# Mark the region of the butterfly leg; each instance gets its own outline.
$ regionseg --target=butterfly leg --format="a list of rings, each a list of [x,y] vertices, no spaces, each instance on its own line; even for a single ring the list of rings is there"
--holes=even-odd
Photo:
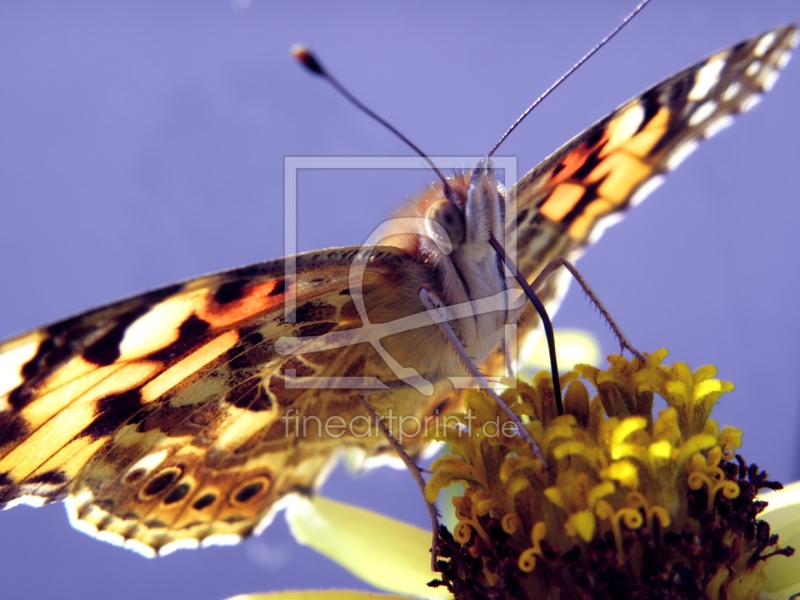
[[[531,285],[534,290],[539,289],[544,283],[548,276],[562,266],[569,272],[581,287],[584,293],[592,304],[598,309],[602,317],[607,323],[620,344],[621,351],[628,350],[634,356],[643,362],[645,359],[645,355],[633,346],[627,337],[612,317],[599,298],[580,273],[572,263],[563,257],[557,257],[550,261],[540,274],[536,278]]]
[[[378,428],[399,457],[400,457],[417,483],[421,491],[427,507],[431,521],[433,536],[431,554],[431,565],[432,571],[436,571],[436,565],[438,556],[439,534],[439,515],[436,506],[432,503],[428,502],[425,495],[425,487],[426,483],[418,466],[414,461],[406,452],[400,443],[393,435],[385,424],[383,420],[369,403],[363,394],[358,393],[357,396],[361,404],[372,420],[374,420]]]
[[[426,286],[422,286],[419,290],[419,295],[424,305],[433,319],[437,326],[448,339],[458,355],[461,361],[482,389],[492,397],[497,405],[516,426],[517,430],[522,437],[530,446],[535,455],[542,463],[546,471],[549,468],[541,450],[536,442],[523,424],[520,418],[490,386],[488,381],[468,354],[466,350],[448,323],[446,314],[440,312],[443,305],[434,292]]]

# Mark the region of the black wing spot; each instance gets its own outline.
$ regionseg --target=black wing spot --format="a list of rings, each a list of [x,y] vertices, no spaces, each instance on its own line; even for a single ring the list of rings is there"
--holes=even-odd
[[[201,336],[207,332],[210,327],[209,323],[203,320],[193,313],[183,322],[179,328],[179,339],[189,339]]]
[[[312,337],[326,334],[334,328],[336,324],[331,322],[324,323],[317,323],[304,326],[299,329],[297,337]]]
[[[659,97],[658,88],[653,88],[644,93],[639,99],[639,104],[644,108],[644,115],[642,120],[634,135],[642,131],[658,112],[662,107]]]
[[[329,304],[322,302],[309,302],[300,306],[296,309],[295,318],[295,323],[306,323],[320,321],[327,321],[333,318],[336,313],[335,307]]]
[[[164,348],[153,353],[148,357],[151,359],[166,362],[171,361],[181,356],[198,344],[198,341],[210,330],[210,324],[199,317],[195,314],[192,314],[180,325],[178,338],[173,342]]]
[[[149,302],[118,316],[116,325],[101,337],[83,350],[82,356],[86,361],[99,366],[106,366],[114,363],[120,357],[120,344],[128,327],[151,309],[156,304]]]
[[[581,181],[587,178],[597,166],[600,162],[598,156],[601,148],[597,148],[586,156],[584,162],[575,171],[572,175],[571,178]]]
[[[54,366],[69,356],[69,347],[65,346],[57,346],[55,338],[49,338],[41,342],[41,343],[35,355],[22,367],[21,372],[24,379],[31,379],[38,375],[41,369]]]
[[[0,447],[17,441],[27,436],[29,432],[27,422],[22,416],[9,414],[7,411],[0,414]]]
[[[146,470],[142,468],[137,468],[131,472],[127,475],[126,475],[124,479],[125,483],[134,483],[142,478],[146,474]]]
[[[254,412],[259,412],[271,409],[273,404],[271,399],[266,394],[260,379],[250,379],[237,386],[225,395],[224,401],[238,408],[248,410]]]
[[[744,40],[744,41],[738,43],[731,47],[731,54],[737,54],[743,50],[747,45],[748,44],[748,40]]]
[[[182,474],[182,468],[173,465],[162,470],[152,479],[148,483],[143,489],[140,495],[143,499],[147,500],[162,493],[172,485]]]
[[[242,488],[235,494],[234,499],[235,502],[241,504],[246,503],[260,493],[263,488],[263,482],[256,482],[247,485]]]
[[[283,294],[286,290],[286,279],[281,279],[276,281],[273,289],[269,292],[268,296],[274,296]]]
[[[24,383],[23,383],[9,394],[8,401],[15,411],[20,411],[31,402],[33,401],[34,395],[31,389]],[[2,428],[2,423],[0,423],[0,428]],[[2,439],[2,435],[0,433],[0,439]]]
[[[241,344],[245,347],[250,347],[255,346],[259,344],[264,341],[264,335],[257,331],[244,335],[244,331],[242,331],[242,335]]]
[[[247,280],[242,279],[228,282],[220,286],[214,295],[214,299],[218,304],[223,305],[236,301],[244,297],[244,289],[247,283]]]
[[[586,135],[585,142],[586,147],[591,148],[595,146],[602,140],[605,135],[606,131],[605,126],[605,122],[603,124],[596,127],[592,130]]]
[[[188,493],[190,489],[190,485],[187,483],[182,483],[170,492],[163,502],[166,505],[173,504],[183,499]]]
[[[66,473],[60,470],[51,470],[27,479],[27,482],[35,484],[60,485],[67,483],[68,479]]]
[[[240,343],[229,351],[228,355],[234,357],[229,360],[230,367],[234,370],[245,369],[264,365],[272,361],[278,356],[275,348],[274,341],[268,341],[255,345]]]
[[[82,356],[86,361],[99,366],[105,366],[113,364],[120,357],[120,344],[130,323],[119,323],[98,340],[85,349]]]
[[[81,432],[78,437],[90,437],[95,440],[112,434],[129,421],[143,406],[139,389],[133,389],[128,391],[104,397],[97,402],[94,421]]]
[[[196,510],[202,510],[207,507],[214,503],[216,499],[216,495],[212,493],[206,493],[193,503],[192,508]]]

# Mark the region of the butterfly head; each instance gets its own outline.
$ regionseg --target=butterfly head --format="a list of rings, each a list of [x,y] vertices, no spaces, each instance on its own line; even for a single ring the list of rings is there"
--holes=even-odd
[[[445,185],[437,186],[433,195],[423,195],[419,200],[418,206],[421,214],[428,222],[426,229],[427,236],[437,242],[438,247],[449,246],[455,251],[468,249],[473,251],[480,247],[488,247],[490,234],[494,234],[498,239],[502,239],[504,227],[504,199],[495,177],[490,160],[485,160],[469,173],[460,173],[450,177]]]

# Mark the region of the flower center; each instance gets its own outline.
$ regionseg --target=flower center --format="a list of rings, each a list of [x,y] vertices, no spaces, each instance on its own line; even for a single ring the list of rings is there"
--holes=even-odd
[[[475,391],[465,393],[466,414],[437,428],[431,438],[449,443],[452,453],[435,461],[425,495],[433,502],[442,488],[459,482],[465,493],[453,500],[457,522],[452,532],[442,528],[439,565],[442,581],[458,598],[486,597],[507,598],[750,598],[763,582],[764,560],[776,554],[791,554],[791,548],[766,550],[778,542],[766,523],[755,520],[765,503],[753,500],[760,489],[782,487],[735,454],[743,433],[732,427],[720,427],[708,415],[721,395],[734,389],[731,383],[715,379],[716,369],[707,365],[692,372],[686,364],[663,365],[667,352],[661,349],[642,361],[613,356],[606,371],[584,364],[561,377],[566,415],[556,415],[550,374],[539,372],[531,385],[523,383],[503,393],[503,398],[519,416],[544,453],[548,470],[534,455],[487,394]],[[667,402],[654,418],[654,395]],[[591,400],[584,380],[597,391]]]

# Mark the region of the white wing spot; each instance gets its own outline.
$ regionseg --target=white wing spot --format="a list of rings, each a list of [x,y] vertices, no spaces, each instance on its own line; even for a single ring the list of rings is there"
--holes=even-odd
[[[761,96],[756,94],[749,96],[742,101],[740,108],[742,112],[746,112],[750,110],[754,107],[761,102]]]
[[[708,138],[712,137],[721,131],[729,127],[735,120],[733,116],[728,114],[725,114],[715,119],[708,124],[704,132],[704,136]]]
[[[630,200],[631,207],[636,207],[648,196],[664,183],[665,177],[661,175],[656,175],[645,181],[642,185],[632,196]]]
[[[98,533],[97,527],[93,524],[76,518],[75,520],[71,522],[72,527],[81,532],[91,537],[96,538]]]
[[[217,545],[222,545],[222,546],[238,544],[242,539],[241,536],[234,534],[214,534],[216,535],[211,535],[203,539],[201,543],[201,547],[205,547]]]
[[[745,70],[745,74],[749,77],[754,77],[762,67],[762,62],[758,60],[755,60],[747,66]]]
[[[40,345],[42,335],[35,333],[28,336],[15,348],[0,354],[0,396],[5,395],[23,383],[24,379],[21,373],[22,367],[34,357]]]
[[[167,448],[159,451],[142,458],[132,465],[125,473],[123,478],[127,476],[137,469],[141,469],[145,471],[145,474],[149,474],[154,469],[163,463],[168,453]]]
[[[155,558],[157,554],[155,550],[149,546],[135,539],[129,539],[124,542],[124,548],[131,550],[147,558]]]
[[[167,543],[158,550],[158,556],[165,556],[181,549],[197,549],[200,545],[199,540],[192,538],[186,538]]]
[[[722,52],[710,58],[708,62],[702,67],[698,71],[695,76],[695,81],[693,86],[686,98],[690,101],[700,101],[705,99],[708,95],[713,86],[717,84],[719,80],[719,76],[725,65],[728,52]]]
[[[717,107],[717,102],[713,100],[709,100],[698,106],[694,111],[689,119],[688,124],[693,127],[696,126],[705,121],[713,114]]]
[[[125,539],[121,534],[105,530],[97,532],[96,539],[102,541],[109,543],[115,546],[124,547]]]
[[[775,63],[778,69],[783,69],[787,65],[790,60],[792,56],[792,52],[787,50],[778,55],[776,59]]]
[[[773,31],[766,34],[760,38],[753,50],[753,54],[758,57],[763,57],[774,43],[778,35]]]
[[[3,509],[4,511],[20,505],[25,505],[37,508],[44,506],[45,502],[45,497],[26,495],[7,502]]]
[[[588,244],[594,244],[599,240],[608,228],[622,221],[625,215],[622,213],[612,213],[600,219],[596,222],[588,238]]]
[[[169,298],[151,308],[143,315],[137,319],[126,329],[119,348],[121,361],[136,359],[164,348],[178,339],[180,333],[178,328],[193,312],[196,304],[191,295],[185,294]]]
[[[698,146],[698,142],[695,140],[688,140],[682,144],[678,145],[673,151],[667,160],[666,164],[667,170],[673,170],[679,166]]]
[[[762,80],[761,84],[764,91],[769,92],[773,88],[779,77],[779,73],[777,71],[770,69],[765,69],[762,75]]]
[[[636,102],[626,109],[609,124],[610,137],[605,146],[601,155],[605,155],[611,152],[629,140],[639,128],[644,119],[645,113],[644,107],[638,102]]]
[[[740,82],[734,81],[728,86],[721,96],[721,100],[725,102],[729,102],[739,93],[742,88]]]

